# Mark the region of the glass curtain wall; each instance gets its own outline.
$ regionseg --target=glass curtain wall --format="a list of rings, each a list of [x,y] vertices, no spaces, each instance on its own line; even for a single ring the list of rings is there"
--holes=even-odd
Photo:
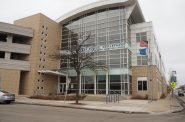
[[[127,44],[130,45],[127,31],[128,25],[126,17],[126,9],[122,7],[117,7],[115,8],[109,8],[101,10],[86,14],[68,22],[68,23],[64,24],[62,28],[62,34],[61,49],[66,49],[72,45],[75,38],[77,38],[77,34],[84,33],[83,38],[84,40],[87,35],[86,31],[91,34],[90,39],[84,44],[91,47],[94,47],[99,50],[94,55],[94,60],[100,63],[104,63],[111,69],[130,69],[131,61],[131,51],[123,45]],[[109,94],[116,90],[116,92],[128,94],[129,83],[129,79],[130,79],[128,74],[123,74],[119,73],[121,74],[113,75],[109,74],[108,82],[108,86]],[[86,77],[82,77],[82,83],[81,87],[83,92],[87,92],[87,91],[92,93],[94,86],[96,86],[96,94],[102,94],[106,93],[106,76],[97,74],[96,79],[96,85],[92,85],[95,83],[93,82],[89,83],[92,79],[89,81],[86,80]],[[63,59],[60,67],[64,67],[68,68],[72,66],[70,61]]]

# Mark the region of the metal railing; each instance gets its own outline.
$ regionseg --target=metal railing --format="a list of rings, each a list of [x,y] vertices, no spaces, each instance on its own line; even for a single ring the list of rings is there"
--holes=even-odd
[[[120,101],[120,94],[116,93],[114,94],[110,94],[106,95],[106,104],[111,103],[119,103]]]

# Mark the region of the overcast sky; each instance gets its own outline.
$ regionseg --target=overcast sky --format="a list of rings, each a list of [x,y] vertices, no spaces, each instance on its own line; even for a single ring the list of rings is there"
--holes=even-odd
[[[156,37],[157,38],[162,55],[166,69],[166,73],[169,73],[169,70],[176,70],[178,75],[178,85],[185,84],[185,12],[185,0],[139,0],[140,5],[144,15],[146,21],[152,21],[154,26]],[[42,13],[54,20],[58,19],[61,16],[70,11],[74,9],[93,2],[98,1],[99,0],[0,0],[0,22],[13,23],[14,20],[38,13]]]

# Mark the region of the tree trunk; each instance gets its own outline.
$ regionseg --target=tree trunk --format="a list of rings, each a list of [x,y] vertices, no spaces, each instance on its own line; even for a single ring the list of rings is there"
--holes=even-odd
[[[76,83],[77,83],[76,90],[76,104],[80,103],[79,102],[79,88],[80,76],[80,72],[77,72]]]

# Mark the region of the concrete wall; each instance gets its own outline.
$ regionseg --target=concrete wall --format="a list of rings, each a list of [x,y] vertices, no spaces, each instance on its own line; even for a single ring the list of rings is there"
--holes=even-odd
[[[18,70],[30,71],[30,63],[27,61],[13,60],[0,59],[0,68],[3,69],[11,69],[9,70],[13,69]]]
[[[26,79],[26,80],[22,82],[26,82],[24,86],[25,87],[22,93],[23,94],[29,95],[38,94],[47,94],[52,92],[56,92],[58,90],[54,87],[57,86],[58,78],[57,76],[50,76],[45,74],[39,73],[37,72],[43,70],[47,70],[58,69],[59,67],[59,60],[50,58],[52,57],[50,56],[60,50],[59,49],[61,40],[60,38],[61,36],[61,28],[59,24],[52,20],[42,14],[37,14],[32,16],[31,16],[18,20],[15,21],[15,24],[27,27],[31,27],[34,31],[34,35],[31,41],[31,52],[29,57],[29,61],[31,64],[31,71],[22,79]]]
[[[18,26],[11,24],[4,23],[0,22],[0,32],[8,33],[13,34],[25,36],[30,37],[34,36],[33,35],[33,30],[31,28]]]
[[[30,41],[29,40],[33,35],[33,31],[31,28],[27,28],[15,25],[10,24],[0,23],[0,33],[6,36],[6,38],[5,39],[0,41],[0,51],[4,52],[5,53],[5,57],[1,59],[0,60],[0,68],[5,69],[14,69],[28,71],[30,70],[30,65],[28,61],[26,60],[26,56],[19,57],[19,58],[20,59],[16,60],[11,59],[11,54],[16,53],[25,55],[29,55],[30,53],[31,46],[26,43]],[[13,41],[15,36],[18,36],[15,38],[19,39],[25,43],[27,44],[23,44],[13,43]],[[19,36],[17,35],[20,34]],[[14,32],[16,33],[13,33]],[[3,42],[4,41],[6,42]]]
[[[0,49],[1,51],[10,52],[21,53],[26,54],[30,54],[30,50],[31,46],[29,45],[23,44],[19,44],[4,42],[0,42]]]

